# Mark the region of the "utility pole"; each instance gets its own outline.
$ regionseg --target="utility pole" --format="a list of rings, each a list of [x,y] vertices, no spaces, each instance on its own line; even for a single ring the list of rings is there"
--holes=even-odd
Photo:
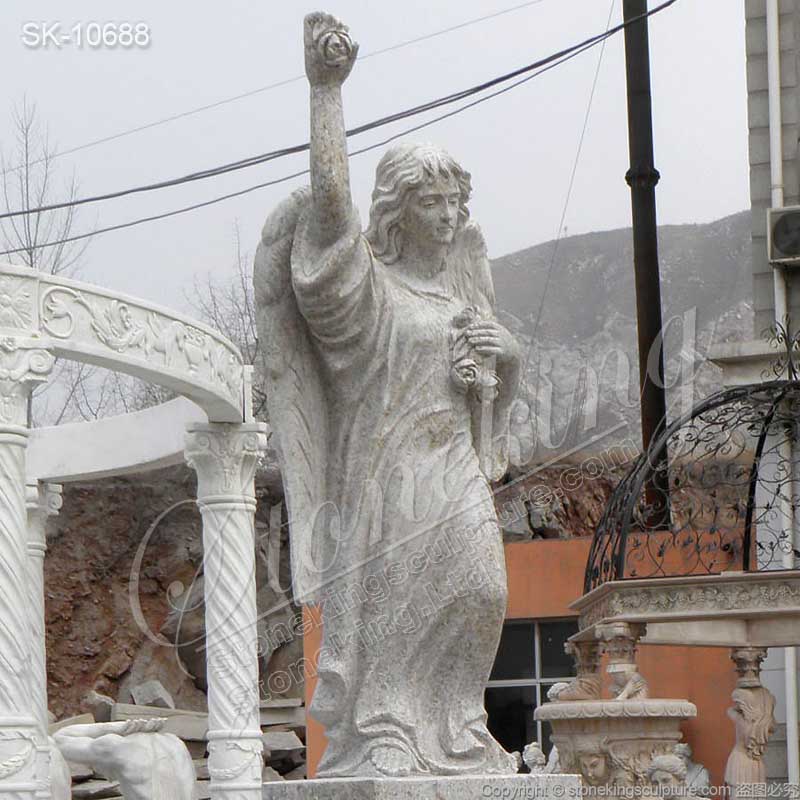
[[[623,0],[625,32],[628,126],[630,167],[625,177],[631,191],[640,384],[642,437],[643,449],[647,450],[654,436],[666,423],[666,413],[660,284],[658,254],[655,188],[660,176],[654,164],[647,7],[647,0]],[[649,526],[669,525],[669,483],[665,453],[654,466],[653,479],[645,489],[650,513]]]

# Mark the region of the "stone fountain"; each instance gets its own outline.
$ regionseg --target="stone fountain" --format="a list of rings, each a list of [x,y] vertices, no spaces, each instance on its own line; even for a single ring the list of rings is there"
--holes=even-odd
[[[551,723],[553,743],[557,746],[562,770],[568,773],[579,773],[588,786],[649,787],[648,769],[654,757],[672,755],[682,736],[680,726],[683,721],[695,717],[697,713],[695,705],[684,699],[649,698],[648,684],[638,671],[635,660],[636,642],[641,634],[636,625],[622,623],[596,626],[597,639],[568,642],[567,649],[576,660],[577,676],[570,684],[556,684],[548,695],[550,702],[535,710],[535,719]],[[603,698],[601,688],[600,662],[603,655],[609,657],[606,671],[611,679],[611,698]]]

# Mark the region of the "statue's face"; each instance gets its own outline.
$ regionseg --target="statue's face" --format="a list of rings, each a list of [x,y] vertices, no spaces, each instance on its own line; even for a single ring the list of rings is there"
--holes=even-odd
[[[579,762],[580,771],[583,777],[589,785],[596,785],[604,782],[606,777],[607,771],[606,760],[604,756],[595,754],[588,754],[580,757]]]
[[[546,758],[540,748],[532,743],[525,746],[523,753],[523,759],[528,766],[532,765],[541,766],[546,765]]]
[[[670,772],[663,770],[655,770],[651,776],[651,782],[653,786],[663,790],[664,789],[671,789],[679,787],[681,783],[680,779],[675,775]]]
[[[416,239],[425,245],[446,245],[451,243],[454,239],[458,218],[460,193],[457,181],[452,177],[446,179],[440,176],[410,191],[406,203],[403,215],[403,227],[406,237]]]

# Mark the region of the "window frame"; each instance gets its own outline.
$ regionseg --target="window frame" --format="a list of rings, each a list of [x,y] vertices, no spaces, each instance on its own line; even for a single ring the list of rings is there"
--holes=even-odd
[[[542,686],[548,689],[555,683],[573,681],[575,674],[559,677],[542,677],[542,668],[541,624],[545,624],[561,622],[577,622],[577,617],[514,618],[504,620],[504,627],[508,624],[534,624],[534,678],[489,680],[486,685],[486,689],[495,688],[505,688],[534,687],[536,708],[540,708],[543,704]],[[537,742],[543,747],[543,724],[541,720],[535,720]]]

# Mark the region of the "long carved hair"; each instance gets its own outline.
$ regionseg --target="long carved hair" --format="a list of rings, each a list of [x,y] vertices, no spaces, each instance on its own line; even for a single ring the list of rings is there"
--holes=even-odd
[[[401,257],[403,245],[403,233],[401,221],[406,200],[409,192],[438,177],[455,178],[460,193],[458,223],[458,229],[462,229],[469,218],[467,203],[471,194],[471,176],[446,152],[432,144],[401,144],[389,149],[380,160],[376,172],[376,183],[373,191],[369,224],[366,235],[375,256],[385,264],[392,264]]]
[[[745,744],[746,751],[751,758],[759,759],[762,754],[774,726],[774,719],[773,715],[775,702],[774,698],[768,690],[763,687],[738,688],[733,691],[732,696],[734,706],[750,726]]]

